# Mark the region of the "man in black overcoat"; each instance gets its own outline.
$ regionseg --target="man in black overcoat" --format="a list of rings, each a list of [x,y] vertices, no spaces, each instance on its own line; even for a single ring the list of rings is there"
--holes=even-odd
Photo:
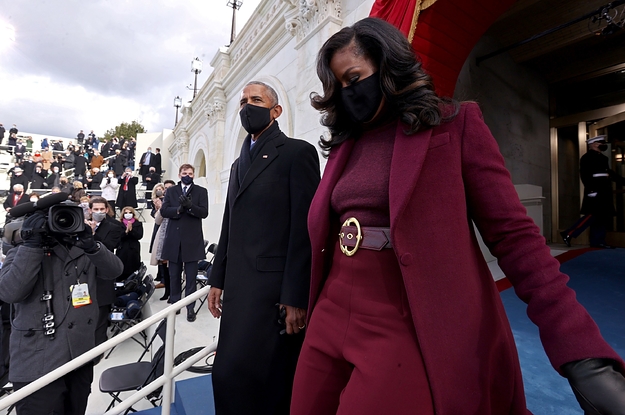
[[[614,207],[612,181],[625,185],[625,179],[609,168],[608,157],[602,153],[608,149],[606,136],[596,136],[587,140],[588,151],[580,158],[580,175],[584,188],[584,196],[580,213],[584,216],[568,229],[560,233],[564,241],[569,247],[571,239],[580,235],[586,228],[590,226],[590,247],[608,247],[605,240],[607,231],[611,224],[616,212]]]
[[[152,164],[155,168],[156,173],[160,176],[162,173],[162,157],[160,152],[160,148],[155,148],[156,152],[154,155],[154,160]]]
[[[102,243],[109,251],[114,252],[119,245],[125,232],[125,228],[122,223],[116,220],[112,216],[113,213],[106,200],[99,196],[95,196],[90,199],[89,205],[91,212],[91,218],[88,222],[94,232],[94,239]],[[109,323],[108,317],[111,310],[111,306],[114,302],[116,298],[114,285],[115,279],[103,280],[99,278],[96,282],[96,293],[99,310],[98,320],[95,331],[95,338],[96,346],[104,342],[108,339],[107,334]]]
[[[196,291],[196,279],[198,268],[198,261],[205,258],[202,220],[208,216],[209,207],[208,202],[208,193],[206,189],[193,183],[194,167],[189,164],[182,164],[179,169],[180,183],[167,189],[160,211],[163,218],[169,218],[162,250],[162,259],[169,261],[170,286],[170,302],[175,303],[181,299],[181,278],[183,267],[186,279],[185,295],[189,296]],[[187,306],[187,320],[192,323],[196,319],[193,302]]]
[[[241,155],[232,165],[220,238],[210,277],[209,309],[215,317],[221,317],[218,349],[213,368],[213,383],[216,415],[252,414],[285,415],[289,413],[291,388],[297,359],[303,340],[310,279],[311,250],[307,228],[307,217],[310,204],[320,179],[319,159],[316,149],[306,141],[289,138],[281,132],[276,120],[282,112],[276,92],[266,84],[252,81],[242,90],[240,115],[243,126],[249,133],[242,146]],[[223,289],[223,314],[220,299]],[[286,318],[280,315],[281,308],[286,312]]]

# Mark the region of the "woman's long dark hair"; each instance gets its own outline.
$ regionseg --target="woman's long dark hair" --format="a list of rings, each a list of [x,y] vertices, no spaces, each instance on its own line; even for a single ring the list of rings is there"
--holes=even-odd
[[[360,126],[354,124],[343,107],[341,96],[341,85],[330,69],[330,63],[336,52],[348,46],[353,42],[357,52],[370,60],[379,70],[381,87],[389,110],[398,113],[400,120],[409,126],[406,134],[413,134],[420,130],[432,127],[454,117],[458,111],[458,104],[449,99],[444,99],[437,96],[430,76],[425,73],[409,42],[401,32],[389,23],[377,18],[365,18],[352,26],[344,28],[325,42],[318,55],[317,62],[317,73],[323,87],[323,96],[311,92],[311,105],[322,113],[321,123],[330,129],[331,137],[327,140],[322,137],[319,143],[322,149],[327,151],[351,137],[359,134]],[[453,111],[443,111],[444,104],[452,104]]]

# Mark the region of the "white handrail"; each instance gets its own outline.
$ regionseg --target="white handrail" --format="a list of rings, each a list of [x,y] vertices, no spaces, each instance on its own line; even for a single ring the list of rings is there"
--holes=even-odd
[[[162,415],[170,415],[172,396],[173,378],[216,349],[217,343],[216,341],[188,359],[181,365],[173,370],[174,334],[176,311],[207,295],[211,286],[207,286],[175,303],[99,345],[15,392],[0,400],[0,409],[5,409],[59,378],[91,361],[122,342],[146,329],[164,318],[167,318],[167,325],[165,345],[165,351],[164,374],[144,388],[141,389],[105,414],[113,415],[124,411],[160,386],[163,386]]]

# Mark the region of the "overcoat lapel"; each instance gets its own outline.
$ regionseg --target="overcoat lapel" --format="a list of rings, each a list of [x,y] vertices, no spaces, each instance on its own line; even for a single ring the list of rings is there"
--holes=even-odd
[[[408,126],[398,122],[393,151],[389,181],[389,198],[391,226],[391,235],[393,235],[397,221],[405,209],[416,185],[418,179],[426,156],[432,132],[432,128],[410,136],[405,134],[404,130]]]
[[[347,140],[339,146],[331,151],[320,183],[311,205],[308,222],[313,252],[319,252],[323,247],[327,238],[330,227],[329,219],[330,217],[330,200],[331,194],[346,165],[354,145],[354,140]]]
[[[242,194],[245,190],[259,174],[269,166],[279,155],[279,153],[273,142],[270,142],[265,145],[260,154],[255,158],[246,174],[238,191],[237,197]]]

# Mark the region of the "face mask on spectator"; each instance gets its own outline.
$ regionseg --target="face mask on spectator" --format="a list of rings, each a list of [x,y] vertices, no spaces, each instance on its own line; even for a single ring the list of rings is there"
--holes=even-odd
[[[92,217],[94,221],[98,222],[102,222],[106,217],[106,212],[92,212]]]
[[[38,198],[34,197],[32,198],[30,198],[30,202],[37,202],[38,200]]]
[[[155,192],[157,197],[161,197],[163,196],[163,192],[162,190],[158,190]]]
[[[114,174],[113,173],[109,173],[108,176],[110,178],[114,177]]]
[[[54,173],[58,173],[59,171],[59,169],[57,168],[55,168],[53,169]]]
[[[125,219],[128,220],[132,219],[133,218],[133,214],[131,213],[125,213],[124,216]]]

